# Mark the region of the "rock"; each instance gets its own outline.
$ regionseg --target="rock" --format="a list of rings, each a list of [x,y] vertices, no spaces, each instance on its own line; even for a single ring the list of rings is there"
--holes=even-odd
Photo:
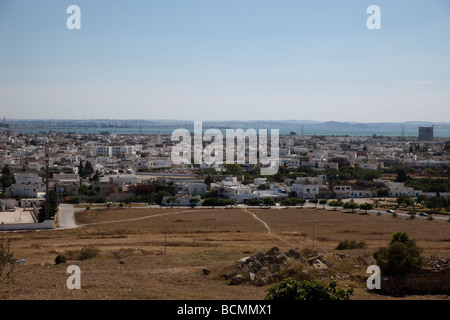
[[[276,258],[276,263],[279,264],[285,264],[287,259],[287,256],[284,254],[279,254]]]
[[[268,284],[269,284],[269,279],[266,277],[261,277],[257,279],[256,284],[258,286],[264,286]]]
[[[17,259],[15,262],[16,264],[21,265],[26,265],[27,260],[26,258],[24,259]]]
[[[275,256],[279,254],[279,249],[278,247],[275,247],[271,248],[267,253],[266,251],[266,256]]]
[[[225,274],[222,276],[225,280],[229,280],[230,279],[236,275],[236,272],[230,272],[232,273]]]
[[[208,275],[212,272],[211,271],[205,268],[203,268],[202,271],[203,275]]]
[[[244,279],[243,275],[242,274],[238,274],[234,276],[231,279],[231,280],[230,284],[233,285],[239,285],[243,283]]]
[[[327,265],[323,263],[323,262],[318,259],[315,259],[312,264],[313,268],[316,270],[326,270],[328,269]]]
[[[295,260],[299,260],[301,256],[302,255],[298,252],[292,249],[290,249],[286,254],[286,256],[290,258]]]
[[[249,272],[249,280],[253,282],[256,280],[256,274],[252,272]]]
[[[255,260],[261,262],[263,261],[265,256],[262,252],[258,252],[255,256]]]
[[[316,260],[317,260],[322,257],[322,254],[321,254],[314,256],[310,258],[308,258],[308,262],[311,263]]]
[[[247,263],[248,261],[251,257],[246,257],[242,258],[238,260],[238,263],[242,265]]]

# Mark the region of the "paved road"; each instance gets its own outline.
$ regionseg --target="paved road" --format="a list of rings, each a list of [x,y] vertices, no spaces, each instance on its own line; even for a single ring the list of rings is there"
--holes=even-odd
[[[56,229],[65,229],[76,228],[77,226],[75,222],[74,213],[76,211],[82,209],[74,208],[74,206],[70,204],[60,204],[59,207],[60,214],[59,217],[59,227]]]

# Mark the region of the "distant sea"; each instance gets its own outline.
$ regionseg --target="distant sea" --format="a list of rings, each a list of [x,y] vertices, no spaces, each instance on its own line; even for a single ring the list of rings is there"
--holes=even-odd
[[[312,125],[303,127],[291,126],[286,126],[281,128],[269,127],[261,127],[261,129],[268,129],[268,134],[270,134],[270,129],[279,129],[280,135],[287,135],[294,131],[299,135],[312,136],[310,135],[333,136],[374,136],[372,135],[391,137],[418,137],[418,128],[412,128],[401,129],[393,128],[372,128],[374,127],[366,128],[338,127],[316,126]],[[112,134],[132,134],[136,135],[143,134],[170,134],[177,128],[138,128],[134,127],[130,128],[99,128],[91,127],[87,128],[83,127],[73,127],[71,128],[52,128],[50,132],[85,133],[93,133],[108,132]],[[39,134],[37,133],[48,133],[50,129],[46,128],[10,128],[15,132]],[[434,128],[434,137],[450,138],[450,127]],[[180,126],[180,129],[186,129],[193,133],[193,127],[188,127]],[[241,127],[230,127],[230,129],[242,128],[243,130],[247,130],[247,127],[243,126]],[[218,129],[225,133],[225,128],[219,126]],[[211,126],[209,127],[203,127],[203,131],[209,128],[215,128]],[[257,126],[252,128],[258,130]]]

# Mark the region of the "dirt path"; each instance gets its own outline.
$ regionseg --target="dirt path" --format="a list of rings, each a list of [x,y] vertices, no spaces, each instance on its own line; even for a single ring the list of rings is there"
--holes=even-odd
[[[170,215],[172,215],[184,213],[192,213],[196,211],[191,209],[190,209],[188,210],[187,210],[172,212],[157,214],[137,218],[133,218],[117,220],[107,221],[101,222],[97,222],[82,224],[76,225],[80,227],[83,226],[97,225],[113,223],[124,222],[136,221],[141,220],[158,217]],[[210,211],[208,210],[202,210],[201,212]]]
[[[274,237],[290,246],[295,246],[287,241],[283,238],[272,233],[272,231],[266,222],[261,219],[258,217],[257,217],[255,213],[248,211],[248,209],[244,209],[244,211],[250,214],[253,218],[259,222],[267,229],[268,233],[268,235]]]

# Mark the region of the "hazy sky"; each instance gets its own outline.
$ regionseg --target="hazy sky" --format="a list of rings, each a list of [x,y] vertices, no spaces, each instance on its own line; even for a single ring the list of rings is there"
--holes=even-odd
[[[450,121],[450,0],[344,0],[340,1],[264,0],[52,0],[0,0],[0,116],[10,118],[90,119],[95,118],[126,119],[245,120],[296,119],[373,122],[384,121]],[[373,4],[381,8],[381,30],[370,30],[366,27],[367,7]],[[66,25],[68,5],[77,4],[81,10],[81,30],[69,30]]]

